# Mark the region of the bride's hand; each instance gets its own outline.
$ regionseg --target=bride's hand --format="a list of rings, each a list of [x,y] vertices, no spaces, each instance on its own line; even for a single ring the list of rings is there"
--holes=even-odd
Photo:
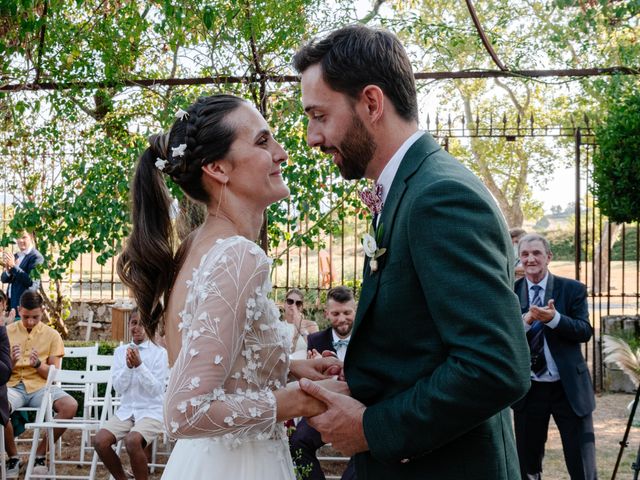
[[[319,405],[317,399],[306,394],[301,389],[299,394],[304,394],[300,401],[300,406],[304,412],[302,416],[309,417],[324,413],[327,409],[327,405],[321,402]],[[351,396],[350,391],[346,382],[333,379],[326,379],[315,382],[326,389],[342,395]]]
[[[322,357],[304,360],[292,360],[290,366],[291,374],[298,379],[303,378],[307,378],[311,380],[321,380],[326,378],[330,378],[337,375],[341,375],[343,364],[339,359],[333,356],[324,356]]]
[[[276,413],[277,421],[284,421],[292,418],[306,416],[314,416],[323,413],[327,410],[327,406],[319,400],[307,394],[301,390],[297,382],[289,384],[286,388],[277,390],[273,393],[276,399]]]

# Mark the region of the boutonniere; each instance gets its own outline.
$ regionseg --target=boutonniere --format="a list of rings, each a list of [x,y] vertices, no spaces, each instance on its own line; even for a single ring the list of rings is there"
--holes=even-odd
[[[387,248],[380,248],[378,245],[382,238],[383,225],[381,223],[378,228],[374,229],[372,225],[369,233],[365,233],[362,239],[363,248],[366,256],[370,259],[369,262],[371,273],[378,271],[378,258],[382,256],[386,252]]]

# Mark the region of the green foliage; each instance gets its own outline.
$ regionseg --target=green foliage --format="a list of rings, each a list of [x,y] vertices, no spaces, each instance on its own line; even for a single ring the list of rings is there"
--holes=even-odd
[[[640,348],[640,334],[631,330],[618,328],[612,331],[608,334],[626,342],[632,351],[635,352]]]
[[[637,261],[640,250],[640,245],[638,245],[638,228],[637,224],[634,226],[626,226],[624,233],[624,241],[621,239],[614,243],[612,247],[610,256],[611,260],[620,261]]]
[[[636,93],[610,105],[606,122],[596,129],[596,137],[599,145],[599,149],[594,156],[593,166],[594,194],[597,198],[601,210],[611,221],[620,223],[640,220],[640,94]]]
[[[556,230],[552,231],[540,232],[549,241],[553,255],[553,259],[557,261],[573,261],[575,258],[575,243],[574,232],[571,230]],[[584,258],[584,248],[581,256]]]
[[[297,450],[293,458],[295,470],[296,480],[303,480],[308,478],[311,473],[313,466],[310,464],[303,466],[295,462],[302,458],[302,450]],[[292,430],[295,430],[295,427],[292,427]],[[288,431],[289,435],[293,432],[289,432]]]

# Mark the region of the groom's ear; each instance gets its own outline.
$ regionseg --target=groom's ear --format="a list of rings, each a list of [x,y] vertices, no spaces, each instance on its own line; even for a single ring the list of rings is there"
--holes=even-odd
[[[363,88],[360,99],[364,104],[365,112],[370,122],[375,123],[379,121],[384,111],[385,94],[377,85],[368,85]]]

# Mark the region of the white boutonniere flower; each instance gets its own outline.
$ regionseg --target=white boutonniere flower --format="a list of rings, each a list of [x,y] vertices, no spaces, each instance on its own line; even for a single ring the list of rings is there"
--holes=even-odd
[[[379,248],[378,243],[382,237],[382,224],[381,224],[375,231],[372,226],[370,232],[365,234],[362,239],[362,243],[365,254],[369,259],[369,264],[371,273],[378,271],[378,258],[382,256],[386,252],[387,248]]]

